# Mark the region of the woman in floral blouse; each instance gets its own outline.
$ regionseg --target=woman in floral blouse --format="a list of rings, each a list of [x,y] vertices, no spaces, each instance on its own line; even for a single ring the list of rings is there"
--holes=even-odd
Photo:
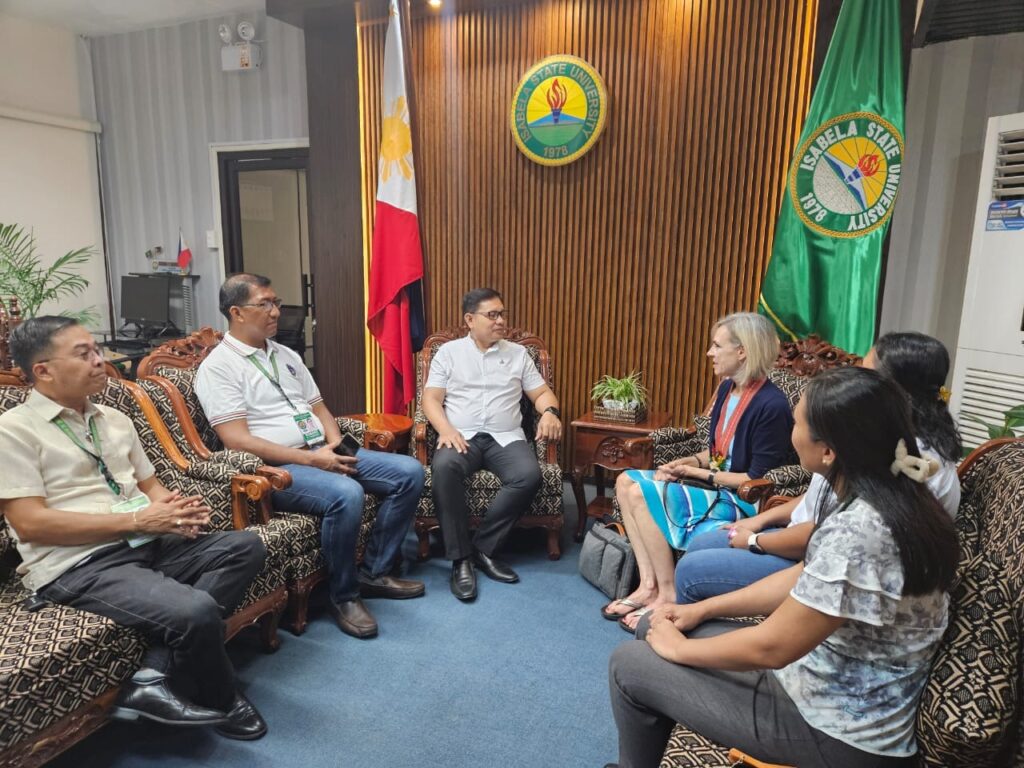
[[[905,396],[896,384],[867,369],[838,369],[814,377],[796,411],[792,442],[805,469],[825,475],[836,499],[824,495],[804,562],[737,591],[691,604],[660,607],[638,627],[638,641],[627,642],[613,653],[609,667],[612,706],[619,732],[619,768],[656,768],[675,721],[719,743],[736,747],[767,762],[831,768],[910,766],[916,751],[914,728],[917,702],[947,621],[947,595],[958,559],[954,524],[924,484],[938,464],[920,457]],[[753,627],[711,620],[764,614],[769,618]]]

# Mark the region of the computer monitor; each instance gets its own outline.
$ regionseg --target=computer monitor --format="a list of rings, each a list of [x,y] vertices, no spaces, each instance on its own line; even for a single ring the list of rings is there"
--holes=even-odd
[[[126,324],[135,324],[141,327],[154,326],[165,327],[170,324],[170,280],[163,277],[149,277],[124,275],[121,279],[121,316]]]

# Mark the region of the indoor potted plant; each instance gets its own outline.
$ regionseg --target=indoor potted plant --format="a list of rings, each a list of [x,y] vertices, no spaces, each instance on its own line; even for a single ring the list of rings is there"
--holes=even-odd
[[[78,273],[78,269],[97,255],[97,251],[90,247],[73,250],[59,257],[49,266],[44,266],[44,259],[38,254],[34,234],[17,225],[0,223],[0,296],[12,296],[17,297],[23,318],[35,317],[44,303],[56,303],[81,293],[88,287],[88,280]],[[76,312],[60,312],[87,325],[94,324],[99,318],[93,306]]]
[[[642,383],[640,371],[634,371],[624,377],[616,378],[606,374],[593,385],[590,398],[595,402],[594,411],[595,418],[613,421],[636,423],[645,419],[648,394]]]

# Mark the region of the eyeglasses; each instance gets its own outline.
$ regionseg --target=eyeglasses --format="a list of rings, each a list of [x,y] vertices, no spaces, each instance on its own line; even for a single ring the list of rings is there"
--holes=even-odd
[[[103,352],[99,347],[94,345],[66,356],[60,356],[36,361],[36,363],[46,363],[54,360],[69,359],[77,359],[83,362],[89,362],[91,358],[95,357],[101,360],[104,360]]]
[[[240,306],[246,306],[257,307],[263,311],[269,313],[275,308],[280,309],[283,304],[283,300],[280,298],[276,298],[272,300],[269,299],[254,303],[248,303],[237,305]]]
[[[477,314],[483,316],[492,321],[495,321],[499,319],[508,319],[508,310],[494,310],[486,312],[475,312],[471,314]]]

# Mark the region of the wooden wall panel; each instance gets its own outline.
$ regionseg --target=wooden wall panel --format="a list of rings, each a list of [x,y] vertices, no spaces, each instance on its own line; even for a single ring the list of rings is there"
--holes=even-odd
[[[533,331],[548,341],[555,366],[557,393],[569,420],[589,409],[589,387],[600,375],[642,370],[655,410],[669,410],[681,425],[706,402],[714,382],[705,356],[711,323],[729,310],[753,310],[770,249],[786,171],[809,101],[817,3],[813,0],[723,2],[719,0],[539,0],[431,13],[414,5],[411,60],[419,109],[420,214],[428,259],[428,327],[435,330],[460,321],[459,298],[469,287],[492,286],[504,294],[513,325]],[[518,78],[537,60],[556,53],[574,54],[590,62],[606,80],[611,108],[605,133],[587,156],[568,166],[549,168],[532,163],[517,150],[506,122]],[[369,259],[380,120],[380,76],[386,27],[379,1],[360,3],[359,48],[366,255]],[[381,403],[379,352],[368,344],[367,404],[372,409]]]

